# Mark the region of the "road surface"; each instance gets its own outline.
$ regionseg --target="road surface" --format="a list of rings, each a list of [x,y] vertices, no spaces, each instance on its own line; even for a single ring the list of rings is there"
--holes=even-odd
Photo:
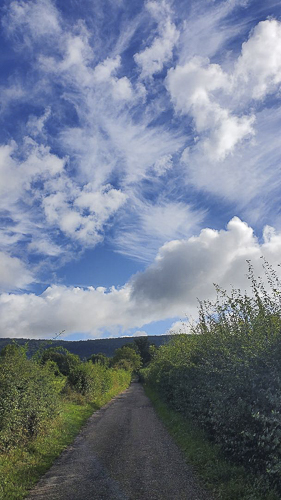
[[[150,401],[145,394],[141,384],[133,382],[127,391],[118,396],[92,416],[72,445],[67,448],[28,496],[28,500],[177,500],[210,500],[211,496],[201,488],[191,469],[185,462],[183,456],[158,418]]]

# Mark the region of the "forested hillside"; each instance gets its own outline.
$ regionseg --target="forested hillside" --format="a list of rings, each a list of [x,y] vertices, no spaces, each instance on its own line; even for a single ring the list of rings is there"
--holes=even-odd
[[[110,358],[114,355],[114,351],[122,346],[132,342],[137,338],[144,338],[142,337],[121,337],[119,338],[110,338],[90,340],[80,341],[72,341],[56,340],[52,341],[29,339],[22,339],[20,338],[16,339],[4,338],[0,339],[0,350],[7,345],[12,343],[14,339],[18,345],[22,346],[28,343],[27,352],[28,357],[34,354],[38,349],[47,348],[51,345],[54,347],[64,347],[71,353],[77,355],[82,359],[87,359],[93,354],[102,353]],[[146,337],[150,344],[154,344],[158,347],[168,342],[170,335],[154,335]]]

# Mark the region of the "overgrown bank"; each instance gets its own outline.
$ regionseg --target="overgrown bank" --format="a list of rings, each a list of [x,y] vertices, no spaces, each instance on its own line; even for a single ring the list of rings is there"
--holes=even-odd
[[[14,345],[10,345],[0,352],[0,498],[19,499],[24,497],[29,489],[50,466],[54,459],[73,439],[92,412],[99,408],[117,394],[126,389],[131,381],[132,365],[126,362],[126,369],[115,364],[93,360],[81,362],[79,358],[62,349],[49,349],[31,359],[26,358],[26,349]]]
[[[262,282],[255,280],[251,268],[249,276],[252,282],[253,296],[243,295],[235,289],[230,296],[218,288],[218,294],[216,303],[203,302],[200,307],[200,323],[193,327],[192,334],[175,336],[169,344],[160,347],[149,367],[143,370],[143,376],[148,384],[153,387],[168,406],[204,430],[210,441],[218,445],[224,456],[235,465],[241,466],[256,478],[252,489],[254,497],[245,491],[239,498],[280,498],[281,492],[281,361],[281,329],[280,284],[273,270],[265,262],[265,270],[272,292],[268,292]]]

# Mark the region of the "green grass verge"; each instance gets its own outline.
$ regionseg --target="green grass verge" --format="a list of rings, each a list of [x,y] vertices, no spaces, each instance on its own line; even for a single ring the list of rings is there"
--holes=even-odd
[[[187,461],[193,468],[195,472],[207,489],[212,492],[215,498],[225,500],[278,500],[279,498],[274,491],[269,491],[265,492],[264,485],[260,484],[259,478],[249,474],[242,466],[237,466],[230,463],[223,457],[218,446],[208,440],[205,433],[195,425],[193,421],[187,419],[167,406],[159,397],[156,391],[148,385],[144,386],[146,394],[150,399],[158,415],[163,422],[172,437],[182,451]]]
[[[112,399],[114,396],[123,391],[127,387],[116,387],[94,402],[82,405],[74,402],[65,401],[62,405],[60,415],[53,421],[47,425],[44,433],[33,440],[31,444],[27,447],[18,448],[6,454],[0,454],[0,500],[19,500],[25,498],[28,494],[29,490],[37,483],[40,478],[50,467],[54,461],[60,454],[74,439],[93,412],[99,409]]]

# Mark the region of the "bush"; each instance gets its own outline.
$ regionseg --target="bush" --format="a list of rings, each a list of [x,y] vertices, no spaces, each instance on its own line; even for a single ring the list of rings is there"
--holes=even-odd
[[[27,359],[26,352],[27,348],[23,348],[13,344],[5,347],[0,354],[0,452],[6,452],[15,447],[25,446],[40,433],[45,432],[51,420],[55,418],[61,410],[64,400],[68,399],[79,404],[90,402],[102,401],[106,394],[114,394],[126,388],[130,384],[131,373],[124,370],[108,367],[99,363],[83,362],[76,356],[61,348],[51,348],[31,359]]]
[[[26,350],[15,345],[9,345],[1,352],[0,361],[0,449],[6,450],[21,443],[26,442],[38,434],[48,419],[52,418],[57,414],[59,406],[59,393],[64,385],[64,380],[59,381],[55,374],[53,365],[49,364],[42,367],[33,361],[26,358]]]

